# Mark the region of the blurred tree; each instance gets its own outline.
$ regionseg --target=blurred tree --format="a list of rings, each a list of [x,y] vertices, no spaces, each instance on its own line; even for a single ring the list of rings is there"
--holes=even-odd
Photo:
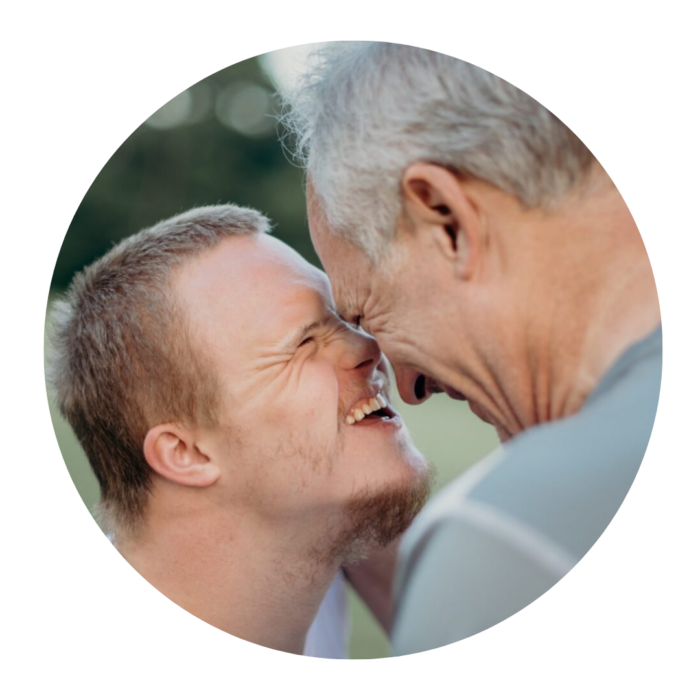
[[[214,74],[180,94],[148,119],[126,139],[98,175],[78,208],[63,242],[52,280],[53,288],[65,288],[75,273],[101,255],[118,240],[158,221],[195,206],[227,202],[253,207],[268,215],[276,225],[274,233],[314,263],[319,264],[307,233],[302,170],[289,162],[280,144],[274,115],[278,109],[272,84],[257,59],[250,59]]]

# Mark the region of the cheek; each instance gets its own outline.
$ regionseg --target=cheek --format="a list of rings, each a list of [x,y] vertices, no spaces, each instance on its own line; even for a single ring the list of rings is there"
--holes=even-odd
[[[338,383],[332,368],[322,363],[307,362],[300,370],[272,392],[267,393],[264,400],[247,412],[246,429],[251,437],[251,441],[260,445],[260,449],[274,461],[276,455],[287,461],[302,462],[312,459],[326,461],[332,457],[338,436]]]
[[[296,426],[305,433],[336,434],[338,425],[339,388],[336,374],[329,364],[321,362],[307,362],[293,382],[287,386],[283,395],[283,403],[280,407],[279,420]]]

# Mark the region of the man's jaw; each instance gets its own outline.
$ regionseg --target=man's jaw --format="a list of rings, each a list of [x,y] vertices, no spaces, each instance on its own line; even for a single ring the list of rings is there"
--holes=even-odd
[[[437,393],[445,393],[452,399],[460,401],[467,401],[472,413],[485,423],[492,426],[496,429],[499,439],[502,443],[506,442],[512,438],[514,435],[499,422],[478,402],[463,394],[451,386],[439,382],[431,377],[425,375],[425,387],[430,391],[431,395]]]
[[[358,493],[349,501],[344,510],[346,526],[330,551],[332,557],[344,563],[354,563],[364,558],[375,546],[385,546],[403,534],[420,511],[429,497],[435,478],[434,466],[426,459],[423,467],[415,473],[415,477],[411,482],[374,491],[369,487]]]
[[[511,439],[514,435],[508,429],[495,419],[493,417],[482,405],[470,399],[467,399],[472,413],[485,423],[494,427],[498,435],[500,442],[504,443]]]

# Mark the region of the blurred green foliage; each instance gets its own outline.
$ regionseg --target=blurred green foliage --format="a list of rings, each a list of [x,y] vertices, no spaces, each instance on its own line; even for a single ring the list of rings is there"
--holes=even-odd
[[[76,211],[59,254],[52,281],[53,288],[66,288],[75,272],[101,255],[120,239],[162,219],[196,206],[228,202],[259,209],[277,223],[274,234],[291,245],[313,263],[319,264],[307,233],[302,170],[290,163],[280,143],[274,117],[276,109],[273,84],[256,59],[250,59],[215,73],[188,90],[189,110],[181,120],[170,128],[156,128],[145,122],[132,133],[101,170]],[[257,136],[242,133],[226,123],[227,96],[255,85],[271,97],[266,116],[259,119]],[[256,128],[255,115],[243,115],[243,126]]]

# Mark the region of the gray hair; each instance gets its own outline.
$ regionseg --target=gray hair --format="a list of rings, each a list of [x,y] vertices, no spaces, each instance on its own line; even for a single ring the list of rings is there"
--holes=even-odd
[[[219,401],[218,382],[201,346],[195,346],[188,332],[187,318],[170,290],[173,270],[229,237],[267,232],[268,220],[258,212],[230,205],[197,208],[159,223],[125,239],[75,277],[65,297],[53,304],[49,320],[49,341],[47,351],[47,381],[54,391],[58,408],[70,424],[82,446],[100,485],[101,497],[96,514],[107,530],[120,534],[136,534],[143,519],[151,486],[151,471],[143,456],[143,443],[148,430],[155,425],[175,421],[214,425]]]
[[[375,261],[392,238],[401,209],[400,178],[409,164],[422,161],[438,164],[461,175],[481,179],[517,197],[525,207],[552,207],[581,182],[596,160],[583,143],[551,112],[513,85],[484,70],[459,59],[415,47],[377,42],[335,42],[312,54],[309,69],[294,89],[284,95],[285,111],[281,120],[295,139],[291,150],[305,164],[332,230],[362,247]]]

